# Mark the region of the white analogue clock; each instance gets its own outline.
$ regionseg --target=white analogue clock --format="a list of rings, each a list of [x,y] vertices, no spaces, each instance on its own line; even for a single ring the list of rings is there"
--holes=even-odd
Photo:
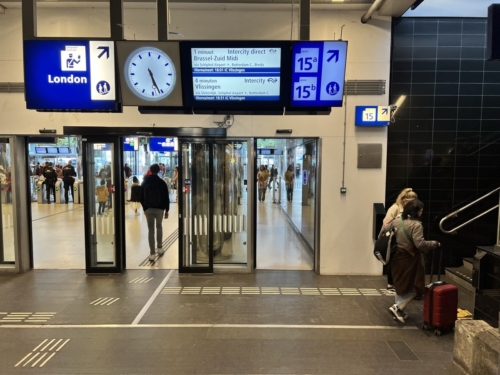
[[[163,51],[154,47],[141,47],[130,54],[126,62],[124,72],[126,81],[130,89],[135,95],[144,100],[151,101],[157,101],[166,98],[172,91],[176,82],[176,71],[173,63],[169,56]]]

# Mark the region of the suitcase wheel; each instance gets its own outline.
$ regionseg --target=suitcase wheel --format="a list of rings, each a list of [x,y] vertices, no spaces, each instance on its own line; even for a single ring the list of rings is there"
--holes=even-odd
[[[440,337],[442,333],[440,330],[435,330],[434,333],[437,337]]]
[[[422,326],[422,330],[428,330],[428,328],[429,328],[427,324],[424,323]]]

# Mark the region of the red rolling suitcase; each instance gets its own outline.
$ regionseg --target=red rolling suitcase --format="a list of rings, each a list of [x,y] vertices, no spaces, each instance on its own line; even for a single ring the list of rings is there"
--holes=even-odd
[[[437,336],[441,336],[443,330],[450,330],[454,329],[457,318],[458,300],[458,289],[453,285],[440,281],[440,273],[442,256],[442,252],[441,250],[437,282],[432,282],[433,276],[434,256],[432,262],[431,269],[430,284],[427,285],[425,289],[423,318],[424,322],[422,327],[424,330],[429,329],[435,329],[434,334]]]

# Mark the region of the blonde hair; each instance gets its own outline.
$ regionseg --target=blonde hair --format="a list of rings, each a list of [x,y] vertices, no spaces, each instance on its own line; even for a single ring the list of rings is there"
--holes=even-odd
[[[398,196],[395,203],[399,206],[403,207],[409,202],[415,199],[418,199],[418,195],[411,189],[413,188],[406,188],[401,191],[401,192]]]

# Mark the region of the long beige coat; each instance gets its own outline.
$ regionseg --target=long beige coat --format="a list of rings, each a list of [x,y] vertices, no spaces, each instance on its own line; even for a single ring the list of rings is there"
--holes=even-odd
[[[422,252],[426,252],[438,247],[437,241],[425,241],[423,234],[423,227],[420,221],[412,219],[407,219],[403,221],[407,232],[414,242],[412,243],[405,235],[401,225],[401,218],[397,218],[388,224],[388,228],[393,227],[397,229],[396,236],[396,243],[397,249],[391,260],[391,267],[395,290],[398,295],[403,295],[414,291],[419,295],[424,294],[425,282],[425,267]]]

